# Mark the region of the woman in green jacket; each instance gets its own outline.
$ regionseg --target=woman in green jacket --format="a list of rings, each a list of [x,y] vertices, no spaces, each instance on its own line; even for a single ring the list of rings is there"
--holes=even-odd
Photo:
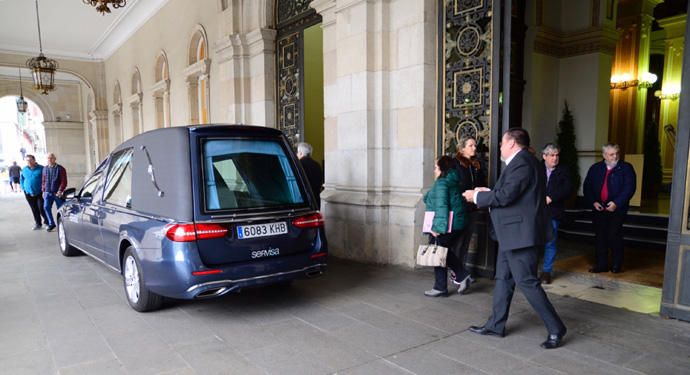
[[[432,187],[424,196],[424,202],[426,206],[426,211],[434,211],[434,216],[430,236],[430,243],[436,243],[449,249],[455,248],[467,221],[464,205],[459,187],[459,177],[453,167],[454,163],[450,156],[442,156],[436,163],[434,172],[436,179]],[[432,297],[444,296],[448,294],[447,280],[448,266],[456,275],[465,274],[462,263],[453,252],[449,250],[446,263],[447,267],[435,267],[435,281],[434,286],[431,290],[425,291],[425,295]],[[469,278],[460,281],[452,280],[465,290],[469,282]],[[453,211],[452,224],[449,233],[449,214]]]

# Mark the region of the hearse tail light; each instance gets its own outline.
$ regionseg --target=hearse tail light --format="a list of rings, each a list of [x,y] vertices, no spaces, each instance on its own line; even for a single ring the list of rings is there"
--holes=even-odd
[[[166,237],[171,240],[177,242],[190,242],[199,239],[205,239],[222,238],[227,234],[228,229],[218,224],[172,224],[167,226]]]
[[[296,218],[292,223],[295,226],[299,228],[315,228],[324,226],[324,219],[320,213],[316,213]]]

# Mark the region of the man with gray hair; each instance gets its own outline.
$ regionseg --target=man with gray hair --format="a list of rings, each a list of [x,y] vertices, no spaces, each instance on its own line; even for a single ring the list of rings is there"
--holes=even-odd
[[[56,157],[54,153],[49,153],[47,156],[47,165],[43,168],[42,173],[41,188],[43,196],[44,206],[43,206],[48,223],[48,226],[46,230],[50,232],[54,230],[56,226],[52,213],[52,207],[54,202],[59,210],[64,202],[63,193],[67,185],[67,176],[65,168],[57,163],[56,162]]]
[[[302,142],[297,144],[297,155],[307,176],[308,181],[319,208],[320,208],[320,194],[324,179],[324,174],[322,169],[318,162],[317,162],[310,157],[313,150],[311,145],[304,142]]]
[[[608,252],[610,247],[612,255],[611,272],[617,273],[622,271],[624,250],[622,228],[629,206],[629,202],[636,190],[636,175],[632,165],[620,159],[620,149],[618,145],[609,143],[602,147],[603,160],[594,164],[590,167],[584,182],[583,191],[586,202],[592,207],[593,223],[595,228],[596,244],[596,263],[588,272],[596,273],[609,271]]]
[[[551,218],[551,225],[553,229],[551,238],[544,246],[544,256],[541,276],[540,279],[543,284],[550,284],[552,280],[553,265],[557,250],[556,245],[558,230],[563,213],[566,200],[572,192],[572,184],[568,168],[559,164],[560,158],[560,148],[556,145],[552,143],[547,143],[542,151],[543,162],[546,174],[546,210]]]

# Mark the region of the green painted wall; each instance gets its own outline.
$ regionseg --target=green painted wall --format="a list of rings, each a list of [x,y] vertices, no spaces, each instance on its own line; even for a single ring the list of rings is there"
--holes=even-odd
[[[323,165],[324,155],[324,128],[323,121],[324,117],[323,78],[323,35],[320,23],[304,30],[304,134],[303,141],[312,145],[313,149],[312,158]]]

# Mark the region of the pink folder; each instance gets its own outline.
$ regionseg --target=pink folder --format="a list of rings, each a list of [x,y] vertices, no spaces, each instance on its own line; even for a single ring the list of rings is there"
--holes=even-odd
[[[435,213],[434,211],[425,211],[424,220],[422,230],[423,233],[431,233],[432,226]],[[450,233],[452,231],[453,215],[453,211],[449,211],[449,216],[447,233]]]

